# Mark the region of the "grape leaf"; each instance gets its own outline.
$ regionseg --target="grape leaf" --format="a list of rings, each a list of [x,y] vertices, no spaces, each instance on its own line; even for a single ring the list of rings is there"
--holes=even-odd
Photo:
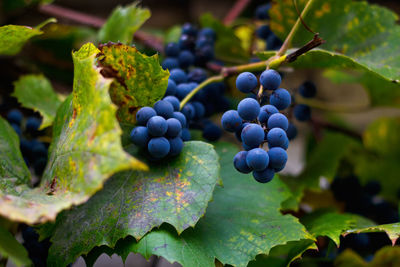
[[[113,12],[99,31],[98,35],[98,39],[102,42],[120,42],[124,44],[130,44],[132,40],[134,34],[151,15],[150,10],[143,8],[138,7],[138,2],[135,2],[125,7],[119,6],[113,10]]]
[[[222,60],[232,61],[238,63],[242,63],[248,61],[249,57],[248,53],[245,51],[241,45],[241,40],[235,35],[235,31],[231,28],[227,27],[218,20],[211,15],[212,14],[207,13],[200,17],[200,22],[203,27],[208,27],[214,29],[218,38],[217,39],[215,45],[215,49],[216,57]]]
[[[168,83],[169,72],[161,67],[158,60],[158,55],[149,57],[140,53],[135,47],[128,46],[120,44],[110,44],[100,46],[99,62],[102,69],[102,74],[107,77],[114,77],[115,81],[111,84],[110,93],[111,97],[114,103],[120,107],[116,115],[122,123],[134,123],[137,110],[144,106],[151,106],[164,96]]]
[[[28,252],[26,250],[14,237],[9,231],[4,228],[0,226],[0,258],[3,257],[7,258],[13,263],[17,266],[29,266],[31,265],[31,261],[28,256]]]
[[[210,204],[204,217],[196,224],[195,228],[190,228],[178,235],[174,229],[165,223],[160,229],[154,229],[138,242],[131,238],[127,238],[117,243],[114,252],[121,255],[124,260],[130,252],[140,253],[147,258],[154,254],[165,258],[171,262],[177,262],[185,266],[214,266],[214,259],[218,260],[223,264],[228,264],[236,266],[245,266],[259,254],[268,254],[272,247],[292,241],[306,239],[313,239],[295,217],[288,215],[282,215],[279,211],[281,202],[289,196],[289,192],[277,176],[270,184],[259,184],[251,176],[238,173],[233,167],[232,160],[238,149],[233,144],[223,143],[215,143],[216,149],[220,157],[221,173],[225,187],[215,189],[213,200]]]
[[[400,47],[397,42],[400,38],[400,26],[396,24],[397,16],[394,12],[377,5],[370,5],[366,2],[360,1],[336,0],[315,0],[309,10],[307,14],[303,19],[312,30],[319,33],[326,42],[321,48],[351,57],[355,64],[359,64],[389,80],[400,82]],[[298,16],[291,0],[279,0],[278,4],[274,5],[270,11],[271,23],[271,28],[279,37],[284,38],[289,32]],[[300,27],[293,37],[293,45],[296,47],[301,47],[313,37],[304,27]],[[298,0],[300,10],[304,6],[307,0]]]
[[[0,27],[0,55],[14,55],[19,53],[25,43],[30,39],[35,36],[41,35],[43,33],[40,29],[49,23],[57,21],[54,19],[49,19],[37,26],[38,27],[32,28],[27,26],[13,25],[7,25]]]
[[[218,179],[219,173],[218,157],[211,145],[198,141],[186,142],[183,150],[179,157],[169,160],[165,160],[159,163],[149,163],[150,172],[140,172],[134,171],[117,173],[105,185],[104,189],[96,194],[86,203],[60,215],[57,219],[56,228],[51,240],[53,244],[49,253],[49,264],[56,264],[65,265],[72,262],[79,256],[87,253],[93,248],[104,244],[113,247],[118,240],[130,235],[138,239],[142,238],[151,229],[159,226],[164,222],[170,223],[180,232],[195,224],[204,213]],[[78,230],[75,225],[81,225]]]
[[[318,210],[310,214],[303,216],[300,220],[302,224],[306,227],[308,231],[316,237],[323,236],[327,236],[339,246],[340,244],[340,235],[346,231],[351,229],[363,227],[367,227],[375,225],[373,222],[368,219],[358,215],[348,213],[340,214],[336,212],[327,210]]]
[[[385,232],[391,240],[393,245],[397,242],[396,241],[400,236],[400,223],[395,223],[391,224],[387,224],[375,226],[352,229],[348,230],[342,234],[359,233],[382,232]]]
[[[19,80],[14,83],[15,88],[14,91],[13,96],[16,97],[23,107],[30,108],[34,110],[39,112],[42,116],[43,120],[40,129],[50,126],[53,122],[58,108],[62,102],[58,96],[55,92],[49,80],[42,75],[24,75]]]
[[[74,87],[73,94],[59,107],[53,129],[53,141],[50,148],[49,159],[40,187],[31,190],[26,184],[20,184],[21,179],[26,182],[25,171],[15,173],[16,178],[12,179],[7,176],[0,176],[0,215],[13,220],[20,221],[32,224],[55,219],[58,212],[62,210],[85,201],[103,186],[103,182],[116,172],[129,169],[146,169],[146,165],[132,157],[122,149],[120,138],[121,130],[115,116],[116,108],[111,102],[108,91],[111,80],[105,79],[95,67],[96,54],[100,51],[93,45],[89,43],[73,54],[75,68]],[[2,122],[0,133],[5,141],[12,145],[12,151],[16,151],[18,147],[15,134],[10,134],[10,126]],[[2,171],[24,164],[20,154],[19,161],[15,166],[1,166]],[[1,160],[7,156],[2,153]]]

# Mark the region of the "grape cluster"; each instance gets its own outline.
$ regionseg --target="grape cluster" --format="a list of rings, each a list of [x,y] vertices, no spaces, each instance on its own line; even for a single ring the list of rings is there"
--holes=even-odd
[[[282,43],[282,41],[272,32],[267,24],[263,24],[257,28],[256,33],[257,37],[265,41],[266,43],[266,50],[277,50],[281,47]],[[269,20],[269,15],[268,13],[271,7],[271,3],[268,3],[257,7],[256,11],[255,12],[255,17],[256,19],[264,22]]]
[[[289,145],[289,139],[287,133],[289,126],[289,122],[285,115],[279,112],[289,107],[291,103],[291,95],[287,90],[279,87],[281,83],[281,77],[279,73],[274,70],[265,70],[260,77],[260,83],[269,95],[269,104],[261,106],[257,100],[252,98],[244,98],[238,105],[237,110],[230,110],[224,113],[221,119],[221,122],[224,129],[235,134],[237,138],[243,145],[244,151],[238,152],[234,158],[234,166],[239,172],[246,173],[252,172],[254,177],[258,182],[265,183],[271,181],[275,173],[280,171],[286,166],[287,156],[286,150]],[[258,86],[258,81],[256,76],[249,72],[243,72],[236,78],[236,86],[238,90],[244,93],[254,92]],[[268,152],[262,149],[263,143],[268,143],[269,148]]]
[[[8,121],[20,138],[20,149],[22,153],[24,159],[28,167],[32,167],[36,175],[40,177],[44,170],[47,163],[48,148],[48,144],[42,142],[37,139],[44,133],[38,130],[41,124],[41,119],[31,116],[25,119],[21,111],[17,109],[13,109],[8,112],[6,117]],[[40,181],[36,181],[35,184],[39,182]]]

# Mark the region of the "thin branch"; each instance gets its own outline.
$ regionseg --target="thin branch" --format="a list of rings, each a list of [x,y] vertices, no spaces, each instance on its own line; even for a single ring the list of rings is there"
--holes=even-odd
[[[237,0],[230,10],[228,12],[223,21],[224,24],[226,25],[230,25],[241,13],[247,6],[250,2],[250,0]]]
[[[106,21],[105,19],[95,16],[63,7],[57,5],[51,4],[46,5],[39,6],[39,11],[44,14],[66,20],[76,23],[96,28],[101,28]],[[161,39],[148,33],[141,31],[137,31],[134,35],[134,39],[142,43],[147,46],[152,48],[160,52],[164,51],[163,50],[163,43]]]

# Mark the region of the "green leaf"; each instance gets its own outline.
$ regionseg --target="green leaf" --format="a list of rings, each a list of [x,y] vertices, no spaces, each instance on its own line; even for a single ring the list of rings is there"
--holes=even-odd
[[[345,214],[340,214],[336,212],[325,210],[318,210],[301,218],[300,221],[307,229],[311,233],[316,237],[323,236],[327,236],[339,246],[340,244],[340,235],[346,231],[351,229],[363,227],[367,227],[371,226],[375,224],[370,220],[355,214],[343,213]]]
[[[51,240],[53,244],[49,253],[49,264],[65,265],[72,262],[82,254],[87,254],[94,246],[106,245],[113,247],[118,240],[129,235],[139,239],[154,227],[160,226],[164,221],[175,227],[179,233],[195,224],[203,215],[210,200],[219,175],[218,157],[211,145],[202,142],[194,141],[186,143],[180,156],[172,160],[149,164],[150,172],[122,172],[115,175],[106,183],[104,189],[91,198],[87,203],[63,214],[58,217],[55,231]],[[81,225],[78,230],[75,225]]]
[[[393,245],[397,242],[396,241],[400,236],[400,223],[395,223],[391,224],[387,224],[375,226],[360,228],[355,229],[351,229],[345,232],[344,234],[357,233],[362,233],[381,232],[385,232],[391,240]]]
[[[361,65],[365,68],[377,73],[386,79],[400,82],[400,46],[397,44],[400,37],[400,26],[396,24],[398,18],[395,13],[385,8],[374,5],[370,5],[364,1],[332,0],[315,0],[309,10],[306,17],[303,18],[308,26],[314,31],[319,33],[326,42],[321,48],[342,54],[352,58],[356,63]],[[291,0],[279,0],[278,4],[274,5],[270,12],[271,20],[271,28],[279,37],[284,38],[289,32],[298,16]],[[296,47],[300,47],[312,39],[312,34],[307,31],[303,26],[295,33],[292,44]],[[299,8],[302,8],[308,0],[298,0]]]
[[[224,143],[216,143],[216,149],[220,157],[221,173],[224,184],[224,188],[216,188],[213,199],[208,208],[204,217],[196,224],[195,228],[190,228],[178,235],[174,229],[165,223],[160,229],[155,229],[142,238],[138,243],[132,238],[128,238],[117,243],[114,252],[120,255],[125,259],[130,252],[140,253],[147,258],[154,254],[165,258],[171,262],[177,262],[185,266],[214,266],[214,259],[218,260],[223,264],[228,264],[236,266],[245,266],[259,254],[267,254],[273,247],[292,241],[306,239],[312,239],[295,217],[288,215],[282,215],[279,211],[281,202],[289,196],[289,192],[277,176],[272,182],[265,184],[259,184],[251,176],[238,173],[234,168],[232,162],[233,157],[238,151],[237,147],[232,144]]]
[[[43,33],[40,29],[49,23],[56,21],[53,19],[49,19],[35,28],[27,27],[29,26],[11,25],[7,25],[0,27],[0,55],[14,55],[19,53],[25,43],[30,39],[35,36],[40,35]]]
[[[222,60],[233,61],[231,62],[242,63],[248,61],[249,57],[248,53],[245,51],[241,45],[241,40],[235,35],[235,31],[233,29],[226,26],[214,17],[209,13],[208,13],[201,16],[200,23],[202,27],[208,27],[212,28],[216,32],[217,38],[215,45],[215,49],[216,57]]]
[[[108,77],[114,77],[115,81],[111,84],[110,93],[111,97],[114,103],[120,107],[117,113],[118,119],[124,123],[134,123],[136,119],[135,116],[137,110],[144,106],[152,106],[155,102],[159,100],[164,96],[168,83],[169,72],[161,67],[158,60],[158,55],[149,57],[140,53],[136,48],[120,44],[107,44],[100,47],[101,53],[99,56],[99,62],[102,69],[102,74]]]
[[[28,256],[28,252],[26,250],[14,237],[9,231],[0,226],[0,258],[3,257],[8,258],[11,262],[17,266],[29,266],[32,264]]]
[[[146,169],[146,165],[132,157],[122,149],[120,138],[121,130],[115,116],[116,108],[111,102],[108,92],[111,80],[103,78],[95,66],[96,54],[100,51],[89,43],[73,54],[75,78],[73,94],[59,107],[53,129],[53,141],[50,148],[49,161],[42,179],[42,183],[39,188],[31,189],[25,184],[19,185],[18,180],[26,180],[22,174],[18,176],[16,181],[0,177],[0,215],[13,220],[25,222],[31,224],[54,220],[59,211],[84,202],[92,195],[103,187],[103,182],[116,172],[129,169]],[[13,142],[13,151],[19,146]],[[22,158],[19,164],[24,164]]]
[[[335,266],[342,267],[365,267],[369,266],[367,262],[359,255],[354,251],[350,249],[346,249],[341,253],[338,256],[335,260]]]
[[[114,9],[112,13],[98,33],[98,38],[102,43],[109,42],[120,42],[124,44],[130,44],[132,40],[134,34],[151,15],[150,10],[143,8],[138,7],[138,2],[135,2],[125,7],[118,6],[118,7]]]
[[[24,75],[19,80],[14,83],[15,88],[14,91],[13,96],[16,97],[23,107],[29,108],[39,112],[42,115],[43,119],[40,129],[46,128],[52,124],[54,120],[58,108],[62,102],[58,96],[55,92],[49,80],[42,75]]]

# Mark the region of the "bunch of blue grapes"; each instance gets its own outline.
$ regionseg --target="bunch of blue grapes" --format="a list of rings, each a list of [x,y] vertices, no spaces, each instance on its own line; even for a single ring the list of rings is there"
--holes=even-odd
[[[265,41],[266,43],[266,50],[277,50],[281,47],[282,43],[282,41],[271,31],[269,26],[267,25],[269,24],[263,24],[257,28],[256,33],[257,37]],[[255,18],[260,21],[264,23],[268,22],[269,18],[269,14],[268,13],[271,7],[271,3],[268,3],[257,7],[256,11],[255,12]]]
[[[289,126],[288,118],[280,112],[290,106],[291,102],[291,95],[286,89],[280,88],[281,80],[280,74],[274,70],[265,70],[260,77],[260,82],[263,88],[263,97],[269,98],[269,104],[260,106],[261,99],[257,100],[253,98],[244,98],[238,105],[237,110],[230,110],[224,113],[221,120],[222,125],[225,130],[235,133],[238,140],[242,143],[244,150],[237,153],[234,159],[234,166],[239,172],[246,173],[252,172],[255,179],[261,183],[266,183],[272,180],[275,173],[280,171],[285,167],[288,157],[286,151],[289,145],[289,139],[287,133]],[[249,72],[243,72],[236,78],[236,86],[238,90],[244,93],[256,92],[258,86],[258,80],[256,76]],[[269,151],[263,150],[263,145],[268,143]]]
[[[44,170],[47,163],[48,148],[47,144],[38,140],[38,138],[44,133],[38,130],[41,124],[41,119],[31,116],[25,119],[21,111],[17,109],[13,109],[8,112],[6,117],[8,121],[20,138],[20,147],[23,157],[25,161],[28,166],[33,168],[35,174],[39,177],[41,176]],[[34,184],[38,183],[40,181],[36,181]]]

